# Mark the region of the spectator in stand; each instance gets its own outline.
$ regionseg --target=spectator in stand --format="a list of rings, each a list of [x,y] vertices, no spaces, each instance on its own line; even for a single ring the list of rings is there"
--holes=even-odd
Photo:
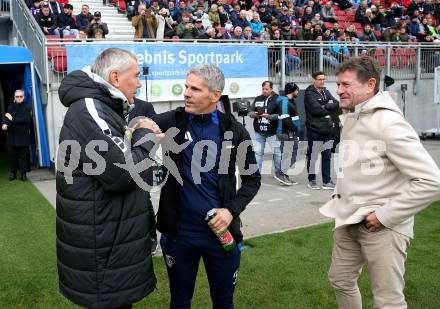
[[[177,10],[175,6],[175,2],[174,1],[170,1],[168,2],[168,6],[169,16],[174,20],[172,21],[178,22],[178,17],[179,15]],[[181,14],[180,17],[181,19]]]
[[[321,12],[322,8],[322,0],[313,0],[313,9],[312,11],[314,15]]]
[[[399,17],[403,16],[403,10],[401,6],[396,2],[392,2],[390,8],[388,12],[388,15],[393,17],[396,18],[401,18]]]
[[[273,21],[273,23],[272,21],[269,27],[267,27],[267,32],[268,32],[270,36],[272,36],[275,30],[279,30],[279,26],[277,21]]]
[[[138,14],[132,18],[132,25],[135,29],[135,39],[152,39],[156,38],[157,26],[157,22],[156,18],[152,14],[150,10],[146,9],[145,5],[141,4],[138,8]]]
[[[273,18],[274,16],[274,18],[280,14],[280,13],[276,6],[275,1],[276,0],[268,0],[268,4],[266,8],[266,10],[270,13]]]
[[[199,35],[197,39],[204,40],[211,40],[216,38],[216,30],[212,27],[208,27],[205,32],[200,35]]]
[[[39,0],[34,0],[33,2],[33,6],[31,8],[31,12],[34,17],[40,13],[41,9],[41,1]]]
[[[198,30],[193,23],[192,17],[191,13],[187,12],[186,12],[182,14],[182,23],[179,24],[176,29],[176,35],[180,37],[178,38],[185,39],[196,39],[200,34]]]
[[[314,16],[314,17],[311,21],[313,26],[317,24],[318,24],[322,27],[320,28],[324,28],[324,22],[321,18],[321,17],[320,13],[316,13]]]
[[[332,1],[327,1],[325,5],[322,8],[320,13],[321,13],[322,18],[325,22],[329,22],[333,23],[338,21],[338,19],[333,8],[332,7]]]
[[[243,31],[241,27],[239,26],[238,26],[234,28],[233,34],[231,38],[231,40],[244,40],[244,37],[242,33]]]
[[[439,39],[439,33],[437,32],[435,27],[433,23],[433,19],[432,16],[426,17],[427,21],[428,34],[432,36],[437,39]]]
[[[82,31],[86,31],[87,28],[94,17],[93,16],[89,11],[89,6],[87,5],[82,5],[81,12],[81,13],[76,16],[76,24],[79,30]]]
[[[233,27],[231,22],[229,21],[225,24],[224,28],[224,32],[222,36],[222,39],[230,40],[232,37]]]
[[[254,40],[254,38],[252,34],[252,30],[250,26],[246,26],[244,30],[243,35],[244,40],[246,40],[250,41]]]
[[[51,12],[53,15],[57,17],[59,14],[63,13],[63,5],[58,2],[59,1],[53,0],[49,0],[48,4]]]
[[[423,9],[423,13],[426,17],[426,15],[430,15],[434,14],[435,7],[432,1],[433,0],[425,0],[422,7]]]
[[[366,9],[365,14],[363,18],[363,22],[361,22],[362,26],[366,26],[364,25],[368,24],[372,25],[375,17],[372,12],[371,8],[367,8],[369,9]]]
[[[281,39],[287,41],[295,40],[294,39],[294,34],[292,33],[291,26],[289,22],[286,22],[281,24]]]
[[[303,41],[308,41],[313,40],[312,23],[309,21],[304,24],[303,29],[299,30],[298,35],[297,33],[298,39],[298,40]]]
[[[254,5],[250,8],[252,9],[247,10],[246,14],[246,18],[249,23],[250,23],[250,22],[253,18],[253,14],[256,13],[257,13],[257,9],[255,5]]]
[[[266,7],[265,5],[261,5],[258,7],[258,11],[260,18],[260,19],[264,26],[269,25],[271,25],[270,24],[274,18],[273,17],[266,9]]]
[[[388,27],[388,24],[386,16],[385,10],[386,9],[381,6],[375,9],[377,10],[373,10],[373,13],[374,17],[372,23],[374,26],[375,31],[382,31],[382,29]]]
[[[53,35],[56,28],[55,17],[50,11],[50,9],[48,5],[43,5],[41,9],[41,12],[36,15],[36,20],[45,35]]]
[[[252,30],[252,34],[254,37],[255,38],[259,38],[264,29],[263,24],[260,20],[260,17],[258,13],[254,13],[253,18],[250,23],[251,28]]]
[[[346,26],[345,31],[345,36],[351,38],[358,38],[356,31],[356,29],[354,25],[353,24],[349,24],[351,25]]]
[[[151,4],[148,8],[152,14],[153,16],[157,14],[158,14],[158,13],[161,8],[159,5],[159,2],[157,0],[153,0],[151,3]]]
[[[56,24],[57,28],[55,29],[54,30],[54,34],[59,35],[63,37],[69,35],[73,35],[77,36],[79,34],[79,30],[76,25],[75,21],[72,15],[73,10],[73,6],[70,4],[65,4],[63,10],[65,11],[57,16],[56,20]]]
[[[198,30],[199,34],[200,35],[204,33],[205,32],[205,28],[203,24],[203,20],[199,18],[197,18],[194,23],[195,28]],[[212,27],[210,24],[209,27]]]
[[[397,27],[395,26],[387,28],[383,32],[382,30],[381,37],[381,41],[387,42],[391,42],[393,41],[393,37],[398,31]]]
[[[248,26],[250,26],[250,23],[247,21],[246,16],[246,12],[245,10],[241,10],[239,14],[239,18],[236,19],[234,23],[234,20],[233,23],[234,27],[241,27],[243,29]]]
[[[220,25],[223,27],[224,27],[226,23],[229,19],[229,15],[226,11],[224,7],[225,6],[220,5],[219,7],[218,5],[218,13],[220,21]]]
[[[212,25],[215,22],[219,22],[220,24],[220,17],[218,11],[218,5],[214,3],[213,3],[208,13],[209,17],[209,19]]]
[[[373,42],[377,41],[376,35],[374,33],[371,28],[371,25],[367,24],[366,24],[363,29],[363,30],[359,36],[359,40],[365,42]]]
[[[277,16],[277,20],[280,25],[286,22],[290,23],[291,21],[291,16],[287,15],[289,14],[289,8],[287,7],[283,7],[281,11],[281,14]]]
[[[367,7],[367,1],[363,0],[360,5],[356,11],[355,16],[355,21],[362,24],[365,22],[365,18],[364,18],[366,13]]]
[[[336,21],[333,25],[333,27],[332,32],[337,36],[335,37],[340,38],[342,34],[342,33],[339,29],[339,23],[337,22]],[[345,36],[344,39],[345,41]]]
[[[95,34],[97,29],[101,29],[103,32],[103,39],[109,32],[109,31],[107,23],[102,22],[101,17],[101,13],[97,10],[94,14],[94,16],[86,30],[87,34],[89,38],[95,38]]]
[[[406,30],[406,27],[401,27],[392,37],[391,41],[394,42],[409,42],[410,37],[409,36]]]
[[[415,37],[420,41],[428,34],[424,33],[424,28],[420,21],[421,20],[417,17],[413,17],[410,24],[410,34]]]
[[[435,0],[434,9],[434,16],[437,22],[440,23],[440,0]]]
[[[96,41],[103,40],[104,38],[104,32],[101,28],[97,28],[99,29],[96,29],[94,34],[94,38]]]
[[[158,24],[156,35],[157,40],[158,39],[163,39],[164,37],[171,38],[173,37],[175,32],[174,28],[176,24],[176,22],[169,16],[169,12],[167,8],[162,8],[159,12],[159,13],[156,17]]]
[[[222,27],[220,23],[213,23],[213,28],[214,28],[216,33],[215,38],[219,40],[222,39],[223,39],[223,35],[225,30]]]
[[[323,41],[324,31],[322,29],[320,24],[315,24],[313,27],[313,40],[316,41]]]
[[[240,16],[240,13],[241,9],[240,5],[236,4],[233,8],[235,9],[230,13],[230,20],[231,20],[234,25],[236,21]]]
[[[308,6],[305,10],[303,15],[301,19],[301,22],[304,28],[305,23],[310,22],[312,22],[312,20],[314,17],[313,13],[312,12],[312,7]]]

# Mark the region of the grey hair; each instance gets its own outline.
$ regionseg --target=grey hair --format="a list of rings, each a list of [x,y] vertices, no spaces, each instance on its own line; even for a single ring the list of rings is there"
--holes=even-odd
[[[204,79],[207,85],[210,92],[213,93],[217,91],[223,92],[225,84],[225,78],[223,72],[216,66],[212,64],[199,64],[193,68],[188,71],[188,75],[193,74],[198,76]]]
[[[91,68],[91,72],[96,74],[104,79],[109,82],[110,72],[116,70],[122,72],[124,72],[130,69],[130,59],[134,59],[137,63],[137,57],[130,52],[119,48],[108,48],[101,53],[95,60]]]
[[[23,94],[24,97],[25,93],[23,89],[17,89],[16,91],[15,89],[14,95],[18,93],[16,92],[21,92],[19,93]]]

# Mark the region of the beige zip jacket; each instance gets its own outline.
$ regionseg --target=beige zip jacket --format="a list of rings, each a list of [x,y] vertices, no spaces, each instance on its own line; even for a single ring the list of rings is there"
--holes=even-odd
[[[371,99],[357,106],[354,112],[345,113],[340,116],[342,126],[341,141],[339,148],[337,175],[337,184],[331,200],[320,208],[320,212],[327,217],[335,218],[335,227],[359,223],[370,213],[375,211],[378,219],[384,226],[411,238],[413,234],[414,215],[426,207],[433,201],[440,198],[440,170],[426,150],[422,145],[416,132],[404,118],[400,110],[387,92],[380,92]]]

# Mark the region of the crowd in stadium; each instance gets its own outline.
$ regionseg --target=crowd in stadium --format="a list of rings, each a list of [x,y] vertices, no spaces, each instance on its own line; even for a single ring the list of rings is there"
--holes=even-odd
[[[440,42],[440,0],[377,0],[366,1],[348,0],[270,0],[257,1],[252,0],[152,0],[118,1],[112,0],[108,4],[122,7],[135,30],[135,38],[160,39],[164,38],[195,39],[250,40],[264,41],[268,40],[341,41],[361,42],[368,41],[403,42]],[[73,6],[66,0],[51,0],[47,1],[25,0],[45,35],[73,35],[91,38],[104,38],[111,26],[101,20],[101,12],[90,12],[88,5],[83,5],[80,14],[72,16]]]

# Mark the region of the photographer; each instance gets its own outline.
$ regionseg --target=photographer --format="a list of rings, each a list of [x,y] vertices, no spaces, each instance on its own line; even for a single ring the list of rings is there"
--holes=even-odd
[[[278,113],[278,95],[273,90],[273,83],[270,81],[264,81],[262,84],[262,94],[256,97],[250,109],[249,116],[254,119],[253,123],[254,131],[255,151],[256,159],[260,173],[262,173],[262,167],[266,142],[270,144],[273,154],[273,160],[275,173],[274,178],[284,184],[290,185],[290,181],[287,176],[282,173],[281,168],[281,157],[280,142],[276,136],[279,116]]]
[[[86,30],[87,33],[89,38],[95,38],[96,31],[97,29],[101,29],[103,33],[102,39],[103,38],[105,38],[105,35],[109,32],[107,24],[102,22],[101,19],[101,14],[98,10],[94,13],[94,17],[91,21],[89,25]]]
[[[174,28],[177,23],[170,17],[168,9],[164,8],[162,8],[156,16],[156,19],[158,24],[156,36],[157,40],[162,39],[165,37],[171,38],[173,37],[175,32]]]
[[[150,10],[147,10],[145,5],[141,4],[138,8],[139,15],[134,16],[132,19],[132,25],[135,29],[135,39],[152,39],[156,38],[157,25],[157,21],[155,17]]]
[[[182,14],[182,23],[179,24],[176,29],[176,35],[181,39],[195,39],[200,35],[199,30],[195,26],[191,17],[191,13],[186,12]]]

